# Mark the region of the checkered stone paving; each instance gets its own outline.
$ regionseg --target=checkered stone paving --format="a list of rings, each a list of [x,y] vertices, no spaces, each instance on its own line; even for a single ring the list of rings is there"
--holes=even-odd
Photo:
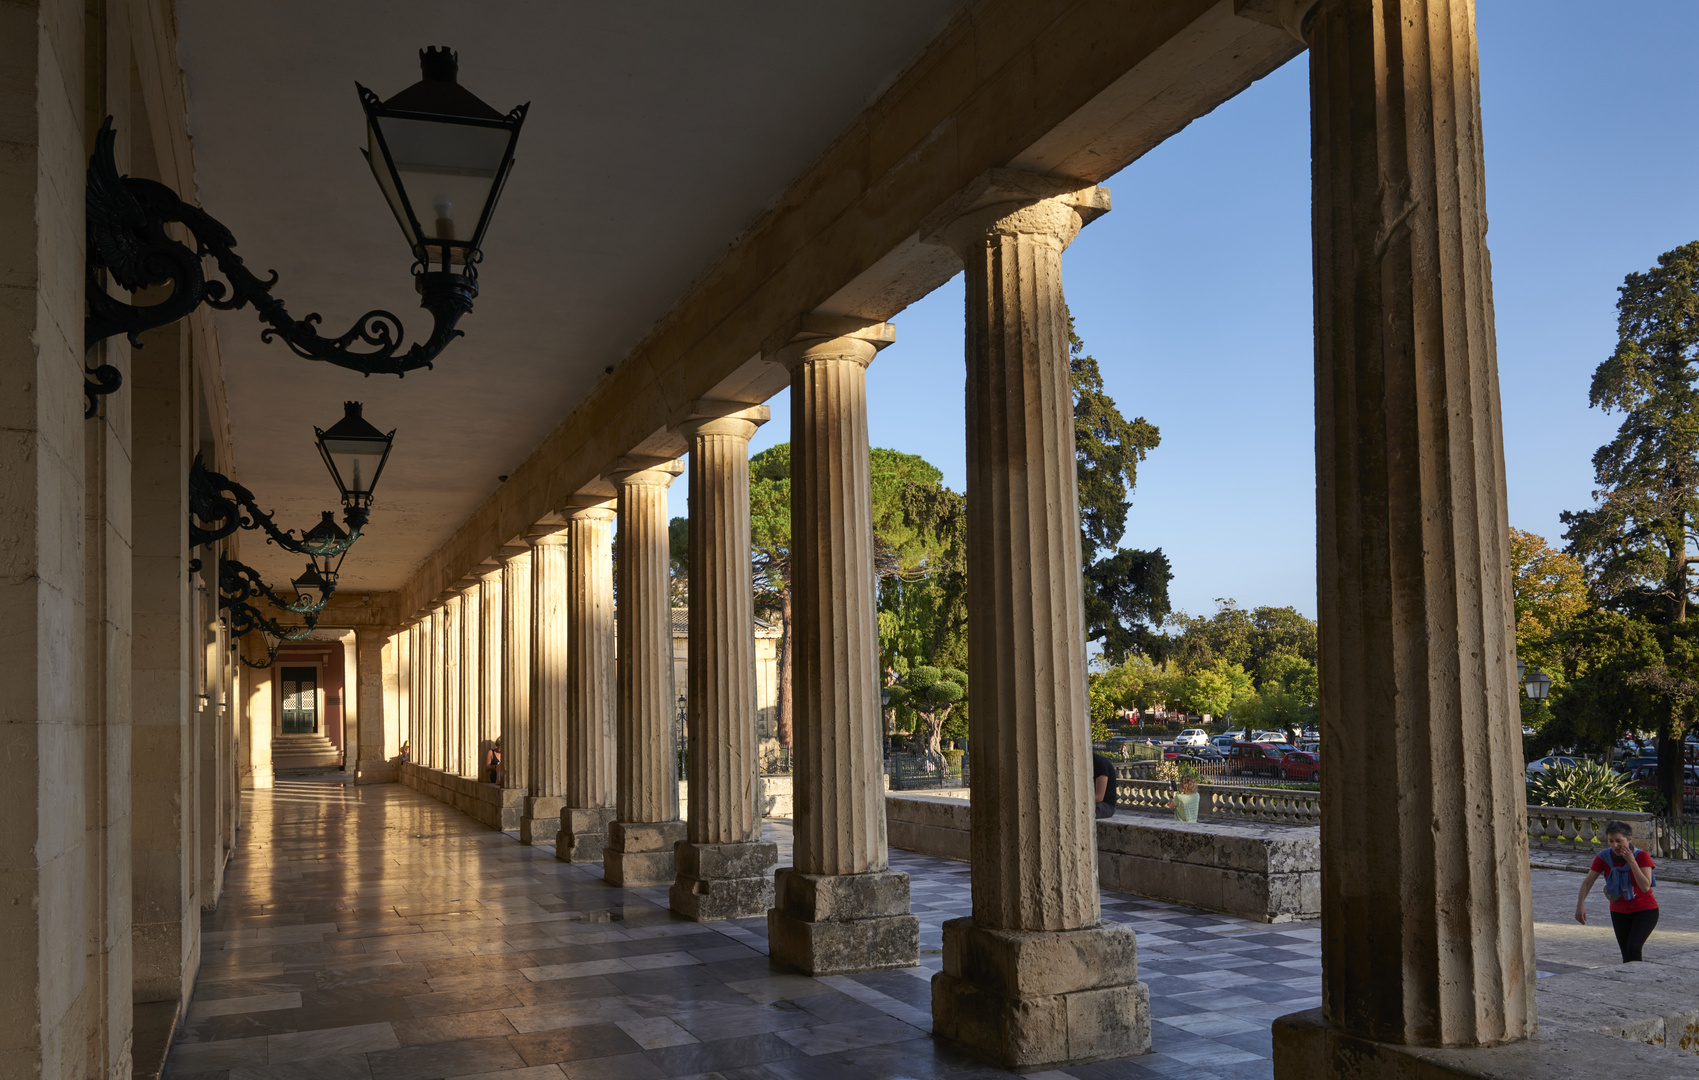
[[[769,964],[763,918],[698,924],[671,915],[664,888],[614,889],[602,882],[600,865],[559,863],[548,846],[527,847],[399,784],[353,787],[327,781],[294,780],[244,797],[244,824],[219,908],[205,916],[200,979],[166,1071],[175,1080],[631,1080],[974,1080],[1015,1075],[984,1066],[929,1037],[930,976],[941,968],[942,923],[971,911],[968,865],[895,850],[891,865],[911,874],[913,908],[921,923],[921,965],[900,971],[811,978]],[[1140,977],[1152,990],[1152,1054],[1026,1075],[1044,1080],[1271,1077],[1270,1021],[1320,1003],[1319,929],[1313,922],[1271,926],[1113,893],[1102,894],[1103,916],[1138,932]],[[769,821],[766,830],[788,865],[789,824]]]

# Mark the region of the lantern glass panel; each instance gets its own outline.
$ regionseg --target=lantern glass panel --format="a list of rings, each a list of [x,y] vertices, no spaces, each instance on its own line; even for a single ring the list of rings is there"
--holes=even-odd
[[[512,133],[501,127],[381,115],[373,117],[368,129],[368,160],[389,204],[415,252],[422,260],[432,257],[442,262],[445,248],[450,262],[463,266],[469,252],[480,240],[480,224],[498,182]],[[382,164],[386,145],[395,174]]]

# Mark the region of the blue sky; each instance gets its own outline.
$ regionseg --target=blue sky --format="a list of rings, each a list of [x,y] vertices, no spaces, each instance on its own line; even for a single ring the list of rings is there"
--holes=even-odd
[[[1124,545],[1165,550],[1175,571],[1170,593],[1176,609],[1207,615],[1221,596],[1246,605],[1291,605],[1315,615],[1314,439],[1307,59],[1301,56],[1108,180],[1115,210],[1085,229],[1064,257],[1064,285],[1079,332],[1102,366],[1107,389],[1127,416],[1143,415],[1161,428],[1163,442],[1142,467]],[[1699,237],[1699,127],[1691,78],[1699,5],[1688,0],[1648,0],[1601,19],[1596,5],[1550,0],[1539,6],[1487,0],[1478,9],[1489,216],[1511,523],[1560,543],[1559,512],[1591,504],[1591,453],[1612,434],[1617,422],[1586,405],[1592,371],[1615,347],[1615,291],[1626,273],[1649,268],[1661,252]],[[962,291],[959,277],[896,317],[897,341],[868,369],[871,442],[927,457],[958,491],[964,486]],[[789,438],[788,394],[780,394],[752,452]],[[672,513],[686,513],[684,482],[672,488]]]

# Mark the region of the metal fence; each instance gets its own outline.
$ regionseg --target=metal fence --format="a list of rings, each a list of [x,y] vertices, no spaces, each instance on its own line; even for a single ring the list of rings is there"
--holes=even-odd
[[[886,756],[886,769],[892,791],[958,789],[970,787],[971,769],[968,755],[962,754],[958,767],[947,760],[944,769],[939,769],[937,764],[908,753],[894,752]]]

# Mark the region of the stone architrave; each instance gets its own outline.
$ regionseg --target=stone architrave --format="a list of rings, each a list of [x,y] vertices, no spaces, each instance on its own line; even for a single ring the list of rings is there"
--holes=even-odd
[[[918,962],[919,923],[910,910],[909,876],[889,869],[882,773],[882,724],[874,582],[874,546],[865,367],[895,337],[889,324],[811,315],[777,355],[791,372],[791,490],[795,757],[794,865],[777,870],[774,907],[768,914],[770,955],[776,960],[815,975],[911,966]]]
[[[944,970],[932,979],[934,1032],[1006,1068],[1026,1069],[1142,1053],[1149,1049],[1148,991],[1137,979],[1135,934],[1100,921],[1091,780],[1082,581],[1066,313],[1061,280],[1061,254],[1084,224],[1108,210],[1107,190],[1049,176],[999,169],[984,175],[928,219],[921,235],[947,243],[962,259],[966,272],[966,308],[970,717],[975,796],[971,804],[972,916],[944,924]]]
[[[761,840],[760,788],[755,720],[755,674],[748,461],[748,443],[756,428],[770,416],[767,406],[702,401],[680,428],[689,440],[690,573],[689,652],[687,668],[688,804],[686,839],[675,847],[677,876],[670,890],[670,908],[689,918],[705,920],[758,916],[772,907],[777,845]]]
[[[502,607],[501,662],[501,731],[502,753],[501,783],[504,789],[529,790],[529,724],[531,641],[531,557],[529,546],[509,545],[503,549],[503,564],[501,572]]]
[[[617,571],[620,606],[617,628],[616,711],[618,727],[616,765],[617,816],[609,828],[609,844],[603,856],[605,880],[618,887],[669,884],[676,877],[675,845],[685,839],[686,826],[678,817],[675,697],[670,599],[670,549],[666,490],[685,467],[678,461],[624,459],[610,476],[618,491]]]
[[[557,525],[539,527],[531,537],[531,603],[528,790],[521,819],[520,838],[522,843],[548,842],[558,836],[563,803],[565,768],[567,637],[568,628],[566,579],[568,570],[567,533]]]
[[[560,829],[556,843],[557,858],[570,862],[600,862],[615,812],[614,754],[616,744],[613,713],[614,651],[613,573],[610,528],[615,516],[611,501],[594,495],[574,498],[563,512],[568,538],[566,708],[566,774]]]
[[[1502,433],[1488,249],[1474,5],[1466,0],[1337,0],[1317,5],[1304,27],[1311,50],[1321,717],[1329,764],[1322,777],[1322,1011],[1280,1018],[1274,1033],[1275,1074],[1287,1078],[1414,1075],[1410,1047],[1485,1047],[1535,1035],[1535,971]]]

